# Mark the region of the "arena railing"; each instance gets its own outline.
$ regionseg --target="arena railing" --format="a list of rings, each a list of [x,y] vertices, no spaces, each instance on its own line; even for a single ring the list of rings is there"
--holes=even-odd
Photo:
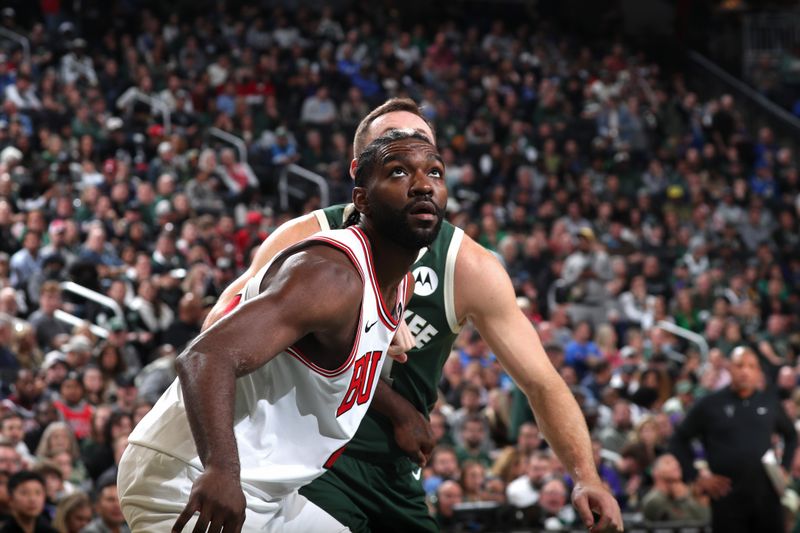
[[[661,320],[654,326],[667,332],[682,338],[697,345],[700,351],[701,359],[703,363],[707,360],[709,351],[709,345],[703,336],[685,328],[683,328],[671,322]]]
[[[116,301],[109,297],[86,287],[71,281],[64,281],[60,285],[63,292],[67,292],[88,300],[92,301],[101,306],[110,310],[116,318],[124,319],[124,313]],[[79,326],[88,322],[87,320],[76,316],[61,310],[56,310],[55,315],[56,319],[72,326]],[[89,326],[92,333],[102,338],[107,338],[108,334],[108,330],[96,324],[89,322]]]
[[[324,177],[296,164],[289,164],[281,169],[278,185],[278,189],[281,208],[286,211],[289,207],[289,198],[290,194],[296,197],[304,198],[306,196],[303,191],[290,186],[289,181],[289,177],[297,177],[312,183],[318,187],[320,191],[320,201],[322,207],[327,207],[330,203],[330,189],[328,184]]]
[[[239,159],[241,163],[248,164],[248,152],[246,144],[243,139],[221,129],[216,127],[212,127],[207,130],[208,134],[232,145],[236,148],[239,154]]]
[[[171,112],[167,104],[159,99],[150,96],[142,92],[137,89],[133,94],[133,98],[146,104],[160,113],[162,117],[164,132],[168,134],[171,133]]]
[[[741,110],[744,121],[751,133],[755,134],[761,127],[767,126],[771,128],[779,141],[795,150],[800,150],[800,120],[789,112],[739,79],[730,74],[707,57],[695,51],[688,51],[687,79],[691,89],[695,91],[704,99],[730,93],[737,102],[737,108]]]
[[[54,314],[55,319],[74,327],[80,326],[87,323],[88,321],[59,309],[57,309]],[[108,330],[93,323],[89,322],[89,330],[97,337],[105,339],[108,337]]]
[[[103,294],[71,281],[65,281],[60,284],[62,291],[68,292],[94,302],[102,306],[111,310],[117,318],[124,319],[124,315],[122,310],[115,300]]]
[[[31,57],[29,40],[24,36],[7,28],[0,26],[0,36],[12,41],[14,41],[20,44],[23,50],[24,62],[30,66]]]

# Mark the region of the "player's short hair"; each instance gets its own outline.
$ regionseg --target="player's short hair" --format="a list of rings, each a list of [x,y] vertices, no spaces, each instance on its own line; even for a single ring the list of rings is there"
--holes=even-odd
[[[383,115],[393,112],[405,111],[419,116],[428,126],[435,135],[434,127],[422,114],[420,109],[416,102],[408,98],[391,98],[371,111],[359,124],[355,133],[353,146],[354,156],[358,158],[366,147],[369,127],[378,118]],[[436,139],[429,139],[430,143]]]
[[[361,153],[357,160],[355,174],[355,184],[358,188],[366,186],[368,179],[373,173],[378,163],[378,155],[381,148],[393,142],[408,139],[416,139],[432,145],[431,140],[424,135],[416,131],[410,130],[392,130],[373,140]],[[345,223],[345,228],[358,224],[361,214],[358,210],[353,209],[352,213],[348,216]]]
[[[355,175],[355,185],[358,187],[365,187],[368,179],[374,172],[379,160],[378,156],[382,148],[394,142],[410,139],[415,139],[432,145],[431,140],[424,135],[418,132],[410,130],[392,130],[373,140],[361,153],[358,157]]]

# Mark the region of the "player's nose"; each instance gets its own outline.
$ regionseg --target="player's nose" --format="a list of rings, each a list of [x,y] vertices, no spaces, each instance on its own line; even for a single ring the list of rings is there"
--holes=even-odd
[[[433,181],[426,171],[419,167],[413,174],[409,190],[409,196],[426,195],[430,195],[433,191]]]

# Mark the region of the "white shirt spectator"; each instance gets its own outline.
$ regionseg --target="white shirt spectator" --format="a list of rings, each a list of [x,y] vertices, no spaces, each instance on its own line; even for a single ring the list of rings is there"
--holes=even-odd
[[[21,111],[39,111],[42,107],[41,102],[36,94],[34,86],[25,78],[19,78],[16,83],[6,87],[5,92],[5,96],[6,100],[10,101]]]
[[[302,105],[301,116],[301,120],[307,123],[319,125],[329,124],[335,121],[338,113],[336,105],[328,96],[327,88],[321,86],[315,95],[306,98]]]
[[[527,475],[522,475],[510,483],[506,489],[506,495],[508,503],[518,508],[525,508],[535,504],[539,498],[539,492],[533,486]]]
[[[91,58],[85,55],[78,55],[73,52],[71,52],[62,57],[60,68],[61,79],[66,84],[73,84],[82,79],[86,80],[90,85],[94,86],[98,84],[98,79]]]

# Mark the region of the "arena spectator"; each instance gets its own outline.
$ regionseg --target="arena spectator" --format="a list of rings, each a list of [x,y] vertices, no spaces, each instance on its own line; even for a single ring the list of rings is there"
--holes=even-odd
[[[699,502],[693,495],[689,487],[683,480],[680,465],[676,458],[668,453],[660,456],[653,465],[653,487],[645,496],[642,503],[643,515],[648,521],[693,521],[702,522],[707,521],[710,515],[710,510]]]
[[[44,480],[41,475],[34,472],[25,470],[13,474],[8,480],[8,486],[10,519],[0,530],[5,532],[24,531],[32,531],[36,533],[53,533],[57,531],[49,525],[49,520],[43,515],[46,497]]]
[[[126,2],[108,2],[80,15],[51,1],[35,14],[5,7],[0,22],[30,40],[30,62],[12,41],[0,41],[0,306],[1,405],[21,415],[30,451],[61,413],[53,407],[69,369],[78,372],[97,419],[83,456],[102,455],[91,479],[113,466],[113,448],[131,421],[131,412],[120,413],[111,438],[98,433],[111,408],[142,413],[172,377],[171,361],[209,304],[248,263],[254,248],[284,220],[322,205],[318,193],[291,178],[289,206],[283,204],[276,188],[283,168],[293,162],[322,176],[330,188],[330,202],[349,202],[353,130],[369,109],[393,94],[412,96],[432,123],[447,167],[448,218],[503,260],[522,308],[539,332],[551,362],[569,382],[606,457],[625,451],[622,462],[598,461],[601,474],[630,512],[641,512],[651,463],[663,450],[663,441],[705,393],[724,390],[731,384],[730,354],[737,345],[753,345],[764,368],[763,386],[794,398],[798,324],[800,182],[796,149],[765,116],[755,117],[740,97],[702,87],[679,64],[654,63],[640,46],[603,38],[591,42],[540,11],[532,18],[510,6],[482,25],[468,5],[457,19],[438,11],[430,26],[346,2],[338,6],[265,8],[227,4],[206,12],[191,6],[180,13],[134,12]],[[506,484],[519,476],[519,462],[547,447],[524,396],[509,380],[472,327],[466,325],[442,371],[441,398],[430,417],[436,441],[479,456]],[[477,485],[461,477],[453,449],[439,447],[437,468],[426,468],[431,495],[442,479],[468,484],[471,499]],[[111,297],[123,311],[121,318],[59,288],[69,280]],[[104,342],[55,318],[58,309],[108,331]],[[779,95],[774,65],[764,60],[755,70],[758,89]],[[710,348],[705,356],[683,337],[656,326],[665,322],[703,335]],[[242,139],[236,153],[209,128],[215,127]],[[465,435],[483,431],[481,446],[464,445]],[[467,420],[483,413],[488,422],[482,429]]]

